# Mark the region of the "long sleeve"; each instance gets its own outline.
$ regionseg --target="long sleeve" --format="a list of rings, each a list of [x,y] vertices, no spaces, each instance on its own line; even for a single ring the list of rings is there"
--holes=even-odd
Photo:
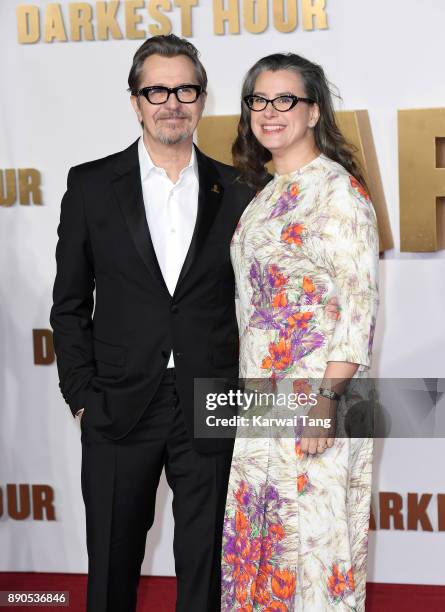
[[[331,181],[325,197],[323,209],[325,216],[321,238],[322,244],[321,255],[323,259],[322,264],[326,268],[335,288],[341,311],[328,349],[328,361],[341,361],[359,364],[359,370],[368,369],[371,363],[371,352],[379,299],[378,294],[378,263],[379,259],[377,223],[375,213],[368,195],[361,185],[350,175],[340,175]]]
[[[85,394],[90,381],[95,373],[92,338],[92,315],[94,307],[94,290],[95,284],[93,262],[80,183],[75,168],[68,173],[67,190],[62,200],[56,255],[57,271],[53,291],[53,304],[50,316],[50,322],[52,327],[61,391],[74,416],[79,409],[84,407]]]

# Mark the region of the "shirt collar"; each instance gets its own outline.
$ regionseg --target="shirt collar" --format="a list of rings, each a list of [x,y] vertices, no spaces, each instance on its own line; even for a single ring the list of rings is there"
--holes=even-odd
[[[154,169],[165,173],[164,169],[159,167],[154,164],[146,148],[143,140],[143,136],[141,136],[138,145],[138,152],[141,180],[143,183]],[[190,172],[189,168],[192,170],[195,177],[198,181],[198,167],[197,158],[194,145],[193,145],[189,164],[181,170],[178,181],[179,181],[186,172]]]

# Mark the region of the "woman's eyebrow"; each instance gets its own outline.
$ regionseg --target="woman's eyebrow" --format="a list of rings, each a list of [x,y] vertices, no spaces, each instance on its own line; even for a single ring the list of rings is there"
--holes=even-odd
[[[285,91],[287,92],[280,92],[275,94],[276,97],[290,95],[296,95],[289,91]],[[262,92],[254,91],[252,95],[256,95],[266,97],[266,94]]]

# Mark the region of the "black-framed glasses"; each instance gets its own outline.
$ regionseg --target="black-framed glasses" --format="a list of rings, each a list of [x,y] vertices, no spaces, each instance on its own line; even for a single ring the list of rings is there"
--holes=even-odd
[[[200,85],[192,84],[183,84],[173,88],[169,88],[164,86],[151,86],[142,88],[135,94],[139,96],[141,95],[145,97],[149,103],[157,105],[166,103],[172,93],[175,95],[179,103],[190,104],[196,102],[203,91],[202,87]]]
[[[316,102],[310,98],[300,97],[290,94],[279,96],[273,99],[268,99],[262,96],[252,94],[244,97],[243,100],[250,110],[257,112],[265,110],[268,104],[271,103],[274,109],[280,112],[287,112],[296,106],[300,102],[304,102],[309,104],[313,104]]]

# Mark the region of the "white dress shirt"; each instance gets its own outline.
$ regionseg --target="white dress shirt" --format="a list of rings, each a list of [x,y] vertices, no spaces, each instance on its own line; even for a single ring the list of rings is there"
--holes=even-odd
[[[199,185],[197,161],[193,146],[189,164],[181,170],[177,183],[172,182],[163,168],[155,166],[146,148],[141,135],[138,145],[138,151],[143,197],[147,220],[153,245],[161,271],[170,295],[173,295],[191,240],[196,222],[197,214]],[[171,353],[167,367],[174,367],[173,353]]]

